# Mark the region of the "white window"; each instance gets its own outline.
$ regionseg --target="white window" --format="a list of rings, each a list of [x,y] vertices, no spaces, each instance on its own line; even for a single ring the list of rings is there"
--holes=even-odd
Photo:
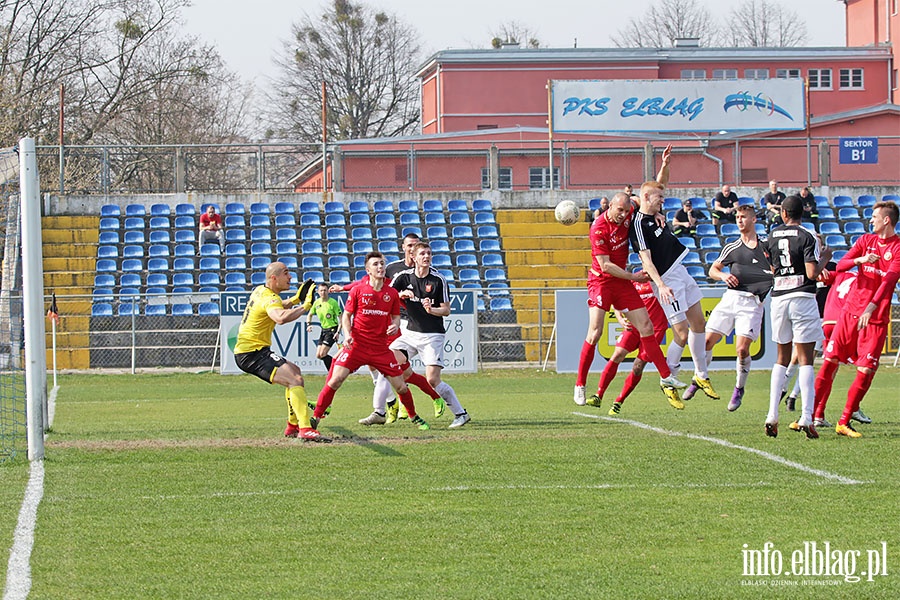
[[[529,185],[530,189],[550,189],[550,172],[549,167],[529,167]],[[559,167],[553,167],[553,189],[559,189]]]
[[[681,79],[706,79],[706,71],[703,69],[681,69]]]
[[[498,189],[505,190],[512,190],[512,167],[498,167]],[[482,189],[486,190],[490,189],[490,168],[481,168],[481,175]]]
[[[712,73],[712,79],[738,79],[738,73],[737,69],[714,69]]]
[[[809,69],[808,73],[810,89],[832,89],[831,77],[832,73],[831,69]]]
[[[863,68],[848,68],[839,70],[839,89],[863,89]]]
[[[783,79],[800,78],[801,74],[800,69],[789,68],[787,69],[776,69],[776,78]]]
[[[755,79],[760,80],[769,78],[769,69],[744,69],[744,77],[747,79]]]

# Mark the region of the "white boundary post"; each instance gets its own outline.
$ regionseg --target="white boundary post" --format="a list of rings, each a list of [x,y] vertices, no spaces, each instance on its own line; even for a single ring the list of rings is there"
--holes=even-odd
[[[43,417],[46,393],[46,365],[41,226],[39,178],[36,161],[35,142],[33,138],[22,138],[19,142],[20,172],[20,192],[22,235],[23,281],[23,309],[25,342],[26,412],[28,455],[30,460],[42,459],[44,455],[43,434]]]

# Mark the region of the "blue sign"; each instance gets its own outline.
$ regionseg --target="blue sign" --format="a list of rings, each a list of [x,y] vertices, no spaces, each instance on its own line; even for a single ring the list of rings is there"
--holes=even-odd
[[[878,164],[878,138],[872,137],[857,137],[855,138],[840,138],[839,143],[839,164]]]

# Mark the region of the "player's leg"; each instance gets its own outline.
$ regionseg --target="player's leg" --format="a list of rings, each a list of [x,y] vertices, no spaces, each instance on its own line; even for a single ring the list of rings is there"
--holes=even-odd
[[[700,301],[698,300],[690,304],[686,314],[689,326],[688,343],[694,365],[694,376],[691,381],[696,385],[709,397],[713,399],[720,399],[719,395],[712,386],[709,378],[706,354],[706,322]]]
[[[359,361],[353,355],[355,348],[351,350],[346,349],[338,356],[333,365],[328,378],[318,397],[315,410],[313,415],[315,419],[321,420],[333,401],[336,391],[340,388],[347,377],[361,365]]]
[[[856,326],[856,320],[848,313],[845,319],[844,313],[832,329],[825,345],[824,360],[816,377],[814,387],[815,398],[814,415],[815,420],[825,420],[825,410],[832,391],[833,382],[841,362],[846,362],[851,357],[855,357],[857,353],[858,337],[859,332]]]
[[[401,373],[401,374],[387,377],[399,397],[401,404],[405,407],[411,422],[422,430],[430,429],[429,425],[416,413],[414,402],[412,394]]]
[[[647,363],[640,358],[636,358],[632,368],[625,380],[623,387],[610,409],[608,415],[613,416],[618,415],[625,400],[637,386],[641,380],[643,371]]]
[[[614,378],[620,364],[628,353],[636,349],[637,340],[639,336],[631,330],[626,330],[617,341],[613,354],[609,358],[600,378],[596,394],[592,395],[587,399],[586,404],[592,406],[597,407],[601,406],[603,395]]]
[[[854,431],[849,422],[859,410],[861,401],[869,389],[880,362],[880,357],[887,335],[887,325],[869,324],[862,331],[858,339],[855,363],[857,367],[857,374],[848,392],[848,399],[838,425],[837,433],[847,435]],[[850,437],[860,437],[859,433]]]
[[[301,370],[296,364],[286,362],[277,368],[272,379],[273,383],[284,385],[287,389],[290,408],[295,415],[299,426],[298,438],[303,440],[321,442],[330,442],[330,439],[320,435],[316,429],[317,421],[311,420]]]
[[[799,362],[798,373],[798,380],[800,384],[801,416],[796,422],[796,428],[792,422],[791,428],[805,432],[809,439],[818,439],[818,434],[813,423],[813,407],[815,400],[815,372],[813,363],[814,359],[814,350],[816,342],[794,343],[798,351]]]
[[[589,323],[586,337],[581,350],[574,390],[574,403],[582,406],[586,404],[585,389],[586,379],[594,358],[595,349],[600,337],[606,311],[589,298]]]
[[[646,358],[656,366],[662,380],[670,380],[673,388],[686,387],[673,376],[673,372],[660,348],[649,313],[644,306],[624,313],[625,318],[631,322],[640,335],[640,347]]]
[[[865,394],[870,387],[875,374],[874,370],[866,368],[858,368],[856,376],[848,391],[848,398],[841,416],[836,427],[837,434],[853,438],[861,437],[861,434],[854,429],[850,424],[850,420],[853,414],[859,410],[860,404]]]
[[[739,309],[736,303],[740,300],[740,296],[732,291],[726,291],[720,301],[710,314],[709,321],[705,323],[702,354],[707,365],[711,359],[714,346],[726,335],[730,334],[734,330],[736,317]],[[687,400],[693,397],[698,390],[702,389],[701,385],[702,381],[696,382],[692,379],[691,383],[682,395],[682,399]],[[689,339],[693,344],[690,349],[693,356],[695,352],[694,345],[696,345],[699,337],[691,331]],[[698,378],[696,372],[694,378]]]
[[[289,387],[285,387],[285,399],[288,412],[287,425],[283,435],[286,437],[297,437],[300,431],[299,422],[298,418],[291,405],[291,396]]]

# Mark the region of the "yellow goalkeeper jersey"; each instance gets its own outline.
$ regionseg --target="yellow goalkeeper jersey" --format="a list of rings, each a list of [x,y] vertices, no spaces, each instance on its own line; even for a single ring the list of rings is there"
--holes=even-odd
[[[269,307],[283,308],[281,297],[276,293],[265,286],[261,285],[253,290],[247,304],[239,327],[236,345],[234,349],[235,353],[251,352],[271,345],[271,337],[276,324],[267,313]]]

